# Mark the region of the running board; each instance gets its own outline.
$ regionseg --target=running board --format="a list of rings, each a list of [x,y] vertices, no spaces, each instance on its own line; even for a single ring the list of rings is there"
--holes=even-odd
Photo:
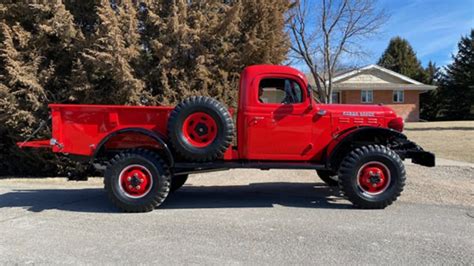
[[[200,172],[208,172],[224,170],[235,169],[258,169],[262,170],[279,169],[295,169],[318,170],[323,170],[327,169],[326,165],[322,164],[315,164],[307,162],[286,162],[270,161],[272,162],[264,161],[215,161],[213,162],[196,163],[186,162],[176,162],[174,166],[174,170],[175,174],[184,174]]]

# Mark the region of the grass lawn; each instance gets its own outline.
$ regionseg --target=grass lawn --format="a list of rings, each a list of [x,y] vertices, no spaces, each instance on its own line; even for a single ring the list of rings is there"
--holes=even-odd
[[[437,157],[454,160],[463,161],[474,163],[474,121],[454,121],[452,122],[430,122],[406,123],[404,133],[412,140],[424,148],[424,149],[435,153]]]

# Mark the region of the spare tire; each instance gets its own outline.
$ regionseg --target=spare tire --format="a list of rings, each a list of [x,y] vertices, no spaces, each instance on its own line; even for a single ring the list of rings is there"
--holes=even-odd
[[[200,96],[194,96],[186,99],[177,105],[170,115],[168,122],[168,129],[169,139],[176,153],[185,160],[202,162],[215,160],[221,158],[231,143],[234,132],[234,124],[231,116],[227,109],[223,104],[212,98]]]

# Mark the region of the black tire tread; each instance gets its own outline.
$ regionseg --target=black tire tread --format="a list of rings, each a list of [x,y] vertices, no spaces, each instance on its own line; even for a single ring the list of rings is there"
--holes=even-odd
[[[159,157],[156,153],[149,150],[143,149],[130,149],[117,154],[108,162],[105,174],[104,182],[105,186],[108,196],[112,203],[120,209],[126,212],[132,213],[145,212],[149,212],[153,210],[164,202],[168,195],[170,191],[171,183],[171,177],[170,173],[169,168],[164,160]],[[111,176],[110,169],[119,162],[128,158],[136,157],[134,156],[140,156],[159,165],[161,169],[165,172],[159,177],[163,179],[164,189],[158,193],[155,194],[151,201],[146,204],[139,206],[130,206],[125,204],[118,199],[113,193],[111,181]]]
[[[193,96],[188,98],[187,98],[177,105],[170,114],[168,122],[168,130],[172,147],[178,154],[178,155],[187,160],[202,162],[215,160],[216,159],[221,158],[232,142],[234,135],[234,122],[227,108],[221,103],[213,98],[202,96]],[[218,111],[223,116],[226,127],[223,140],[213,153],[209,153],[204,156],[191,156],[178,142],[173,136],[175,135],[175,126],[174,124],[182,110],[192,105],[197,105],[208,106]]]
[[[406,172],[402,161],[398,155],[393,150],[381,145],[374,144],[357,148],[350,152],[343,160],[340,166],[338,174],[339,180],[339,185],[344,196],[356,207],[364,209],[382,209],[392,204],[401,194],[404,188],[406,180]],[[351,176],[359,160],[363,157],[372,154],[386,155],[392,160],[400,170],[400,177],[393,193],[390,197],[382,201],[374,202],[368,202],[360,198],[352,188],[352,183]]]

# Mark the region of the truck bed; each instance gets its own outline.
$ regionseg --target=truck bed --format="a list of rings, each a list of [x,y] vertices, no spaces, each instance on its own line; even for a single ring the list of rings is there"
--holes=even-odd
[[[68,153],[78,155],[89,156],[93,154],[100,141],[110,134],[121,129],[128,128],[140,128],[147,129],[160,134],[166,137],[167,123],[169,114],[174,108],[165,106],[155,107],[111,105],[81,105],[59,104],[49,104],[51,110],[52,122],[52,138],[58,143],[52,147],[54,152]],[[126,144],[126,139],[121,141]]]

